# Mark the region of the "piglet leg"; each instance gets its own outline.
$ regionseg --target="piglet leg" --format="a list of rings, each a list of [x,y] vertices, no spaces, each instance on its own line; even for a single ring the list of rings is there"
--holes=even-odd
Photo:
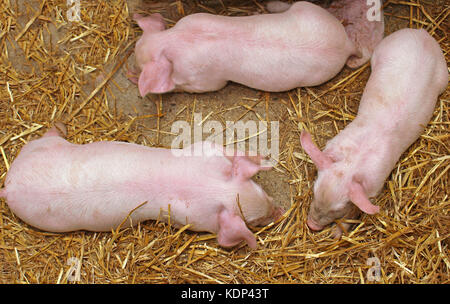
[[[343,234],[347,235],[351,228],[354,224],[339,220],[337,220],[335,225],[332,231],[332,237],[335,239],[340,239]],[[351,211],[343,218],[346,219],[356,219],[360,216],[361,212],[358,208],[355,207],[351,209]]]
[[[135,84],[138,84],[139,80],[139,75],[140,71],[135,67],[129,67],[127,71],[126,76],[129,80]]]
[[[374,49],[383,38],[384,34],[384,20],[381,0],[365,1],[367,0],[335,0],[327,10],[343,23],[347,34],[356,47],[359,54],[356,56],[352,56],[347,60],[347,65],[352,68],[356,68],[366,63],[371,57]]]

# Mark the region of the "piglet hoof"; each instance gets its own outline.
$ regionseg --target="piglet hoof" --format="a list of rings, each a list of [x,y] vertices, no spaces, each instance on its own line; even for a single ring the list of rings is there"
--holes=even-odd
[[[285,213],[286,212],[283,207],[276,207],[274,212],[273,214],[273,218],[274,222],[278,221]]]
[[[343,234],[347,234],[352,224],[339,222],[333,227],[331,235],[334,240],[339,240],[342,236]]]
[[[127,70],[126,77],[127,77],[129,81],[133,82],[134,84],[138,84],[139,80],[139,71],[135,68],[132,67]]]

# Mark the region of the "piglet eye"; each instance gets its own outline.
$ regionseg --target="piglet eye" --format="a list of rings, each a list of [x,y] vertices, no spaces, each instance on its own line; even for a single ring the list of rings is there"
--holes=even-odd
[[[336,209],[330,210],[330,215],[331,215],[335,218],[341,217],[345,215],[346,211],[345,205],[343,208]]]
[[[321,208],[320,208],[316,205],[312,205],[312,211],[316,214],[321,214],[322,212]]]

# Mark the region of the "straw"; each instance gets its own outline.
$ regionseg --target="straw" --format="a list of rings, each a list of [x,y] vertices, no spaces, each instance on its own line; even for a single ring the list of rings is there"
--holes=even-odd
[[[265,93],[232,84],[220,91],[209,94],[170,94],[140,98],[135,87],[124,78],[126,67],[132,64],[132,47],[142,32],[131,19],[133,13],[161,13],[170,26],[185,15],[200,12],[239,16],[265,12],[263,5],[254,1],[170,1],[158,3],[118,0],[81,1],[81,22],[67,22],[66,0],[4,1],[0,8],[0,122],[1,184],[23,145],[43,134],[57,121],[66,122],[69,142],[81,144],[102,140],[117,140],[168,148],[175,135],[170,128],[175,120],[184,120],[192,124],[194,113],[203,112],[202,125],[211,120],[224,121],[248,120],[280,122],[280,160],[273,172],[261,173],[255,180],[262,184],[286,185],[285,193],[270,193],[277,202],[282,201],[287,212],[279,221],[262,228],[252,228],[259,244],[255,251],[242,244],[230,249],[220,248],[214,234],[190,231],[188,226],[176,228],[158,220],[149,220],[132,227],[123,226],[110,232],[88,232],[50,233],[29,226],[12,213],[4,199],[0,199],[0,283],[366,283],[449,283],[450,260],[448,252],[450,231],[449,203],[449,89],[439,97],[433,116],[424,133],[401,157],[375,201],[382,211],[374,216],[364,215],[352,221],[353,227],[339,239],[333,239],[331,226],[320,232],[310,232],[305,222],[312,197],[312,187],[318,171],[300,146],[299,135],[302,129],[311,130],[320,148],[355,118],[361,96],[370,73],[368,65],[356,70],[345,68],[337,76],[321,86],[295,89],[284,93]],[[449,55],[448,26],[449,5],[442,1],[385,1],[386,35],[403,27],[425,28],[439,41],[447,60]],[[135,99],[126,100],[135,108],[127,112],[119,105],[126,92]],[[225,103],[223,91],[234,92],[233,102]],[[380,268],[379,277],[370,277],[377,260]],[[257,134],[248,134],[248,140]]]

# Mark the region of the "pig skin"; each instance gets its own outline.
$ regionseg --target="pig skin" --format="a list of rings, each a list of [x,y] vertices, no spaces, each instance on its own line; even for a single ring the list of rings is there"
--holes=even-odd
[[[141,96],[151,93],[164,93],[172,91],[203,92],[220,90],[230,80],[255,89],[274,92],[285,91],[298,87],[319,85],[334,77],[343,67],[350,56],[357,54],[357,50],[348,37],[342,24],[331,14],[324,9],[314,4],[306,2],[298,2],[282,13],[268,14],[238,17],[232,17],[200,13],[189,15],[179,20],[175,27],[165,30],[162,15],[156,14],[145,17],[136,14],[135,18],[138,24],[144,31],[143,35],[136,44],[135,54],[137,65],[135,71],[129,74],[130,80],[138,84]]]
[[[368,198],[379,194],[387,178],[402,154],[422,133],[432,116],[439,95],[446,89],[448,82],[448,70],[445,58],[439,45],[425,30],[402,29],[384,38],[375,49],[371,62],[372,72],[363,93],[356,118],[332,139],[328,141],[323,152],[315,146],[309,133],[303,131],[300,138],[303,149],[308,153],[318,169],[318,176],[314,186],[314,196],[308,216],[307,223],[312,230],[319,230],[336,219],[355,213],[355,205],[363,212],[373,214],[379,212],[379,207],[372,204]]]
[[[0,196],[5,198],[11,210],[26,223],[43,230],[55,232],[65,232],[78,230],[109,231],[118,227],[132,210],[146,202],[132,213],[123,226],[129,226],[148,219],[161,219],[166,221],[170,203],[170,222],[178,227],[190,224],[190,229],[196,231],[208,231],[217,234],[219,245],[226,247],[234,246],[243,240],[252,248],[256,248],[256,240],[252,232],[246,227],[246,223],[255,226],[268,224],[285,211],[273,204],[273,200],[250,178],[260,170],[271,169],[258,165],[258,157],[250,157],[239,151],[232,151],[208,142],[198,142],[177,152],[193,151],[203,147],[203,156],[175,156],[172,149],[154,148],[129,143],[104,141],[80,145],[70,143],[61,137],[55,126],[42,137],[26,144],[12,164],[7,174],[4,188],[0,190]],[[237,202],[238,194],[240,209]]]

